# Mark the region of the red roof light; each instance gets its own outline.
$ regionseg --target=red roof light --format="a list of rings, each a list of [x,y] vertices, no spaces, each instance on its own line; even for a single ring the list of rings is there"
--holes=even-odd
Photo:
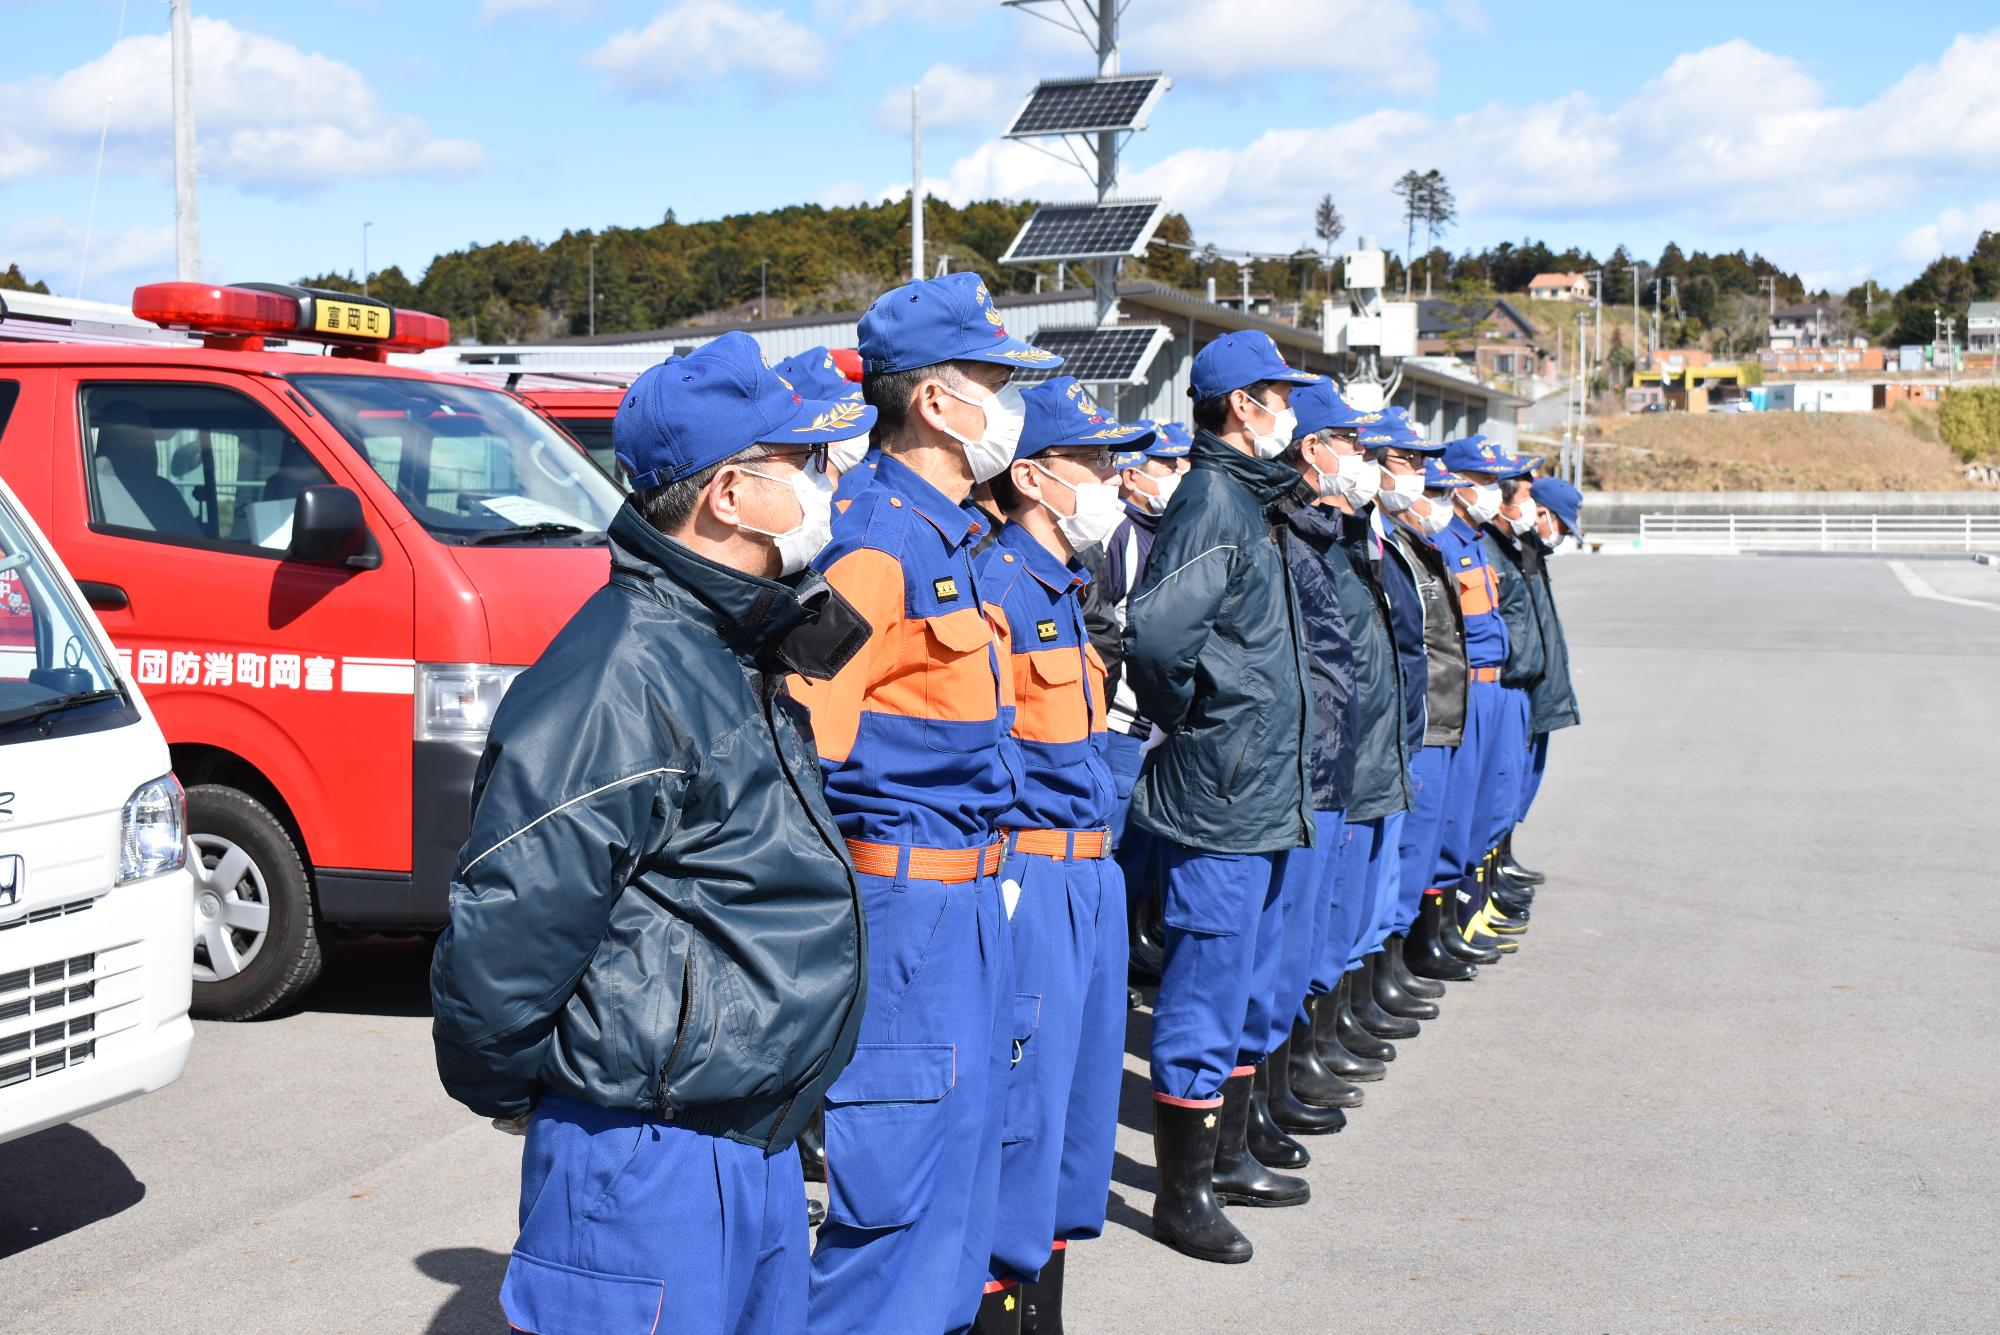
[[[142,285],[133,292],[132,307],[136,316],[169,329],[184,329],[202,333],[243,336],[282,335],[295,331],[299,320],[299,304],[293,299],[272,293],[186,281]]]

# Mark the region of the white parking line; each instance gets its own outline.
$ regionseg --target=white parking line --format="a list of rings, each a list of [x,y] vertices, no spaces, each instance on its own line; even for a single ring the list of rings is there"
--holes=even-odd
[[[1932,588],[1902,561],[1890,560],[1885,564],[1907,593],[1915,597],[1958,605],[2000,611],[2000,604],[1942,594]]]

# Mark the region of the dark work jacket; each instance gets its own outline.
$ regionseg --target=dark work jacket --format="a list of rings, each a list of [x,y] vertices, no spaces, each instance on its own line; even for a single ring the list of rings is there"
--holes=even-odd
[[[1161,520],[1144,575],[1128,600],[1124,668],[1142,714],[1168,735],[1147,757],[1133,793],[1129,817],[1146,831],[1192,849],[1241,854],[1277,851],[1312,843],[1314,828],[1308,776],[1310,713],[1304,640],[1287,567],[1267,515],[1277,501],[1304,490],[1297,472],[1279,463],[1252,458],[1205,430],[1195,435],[1191,466]]]
[[[1123,653],[1120,612],[1107,578],[1108,560],[1106,546],[1098,545],[1077,553],[1076,561],[1090,576],[1080,595],[1084,625],[1091,645],[1096,648],[1105,665],[1107,682],[1115,681],[1122,664]]]
[[[1316,504],[1285,507],[1286,526],[1281,532],[1281,543],[1291,573],[1305,635],[1313,710],[1312,760],[1310,772],[1313,804],[1316,811],[1345,810],[1354,779],[1354,737],[1357,726],[1354,693],[1354,656],[1329,559],[1345,560],[1337,549],[1339,512]]]
[[[1457,584],[1446,571],[1442,554],[1420,535],[1400,523],[1390,523],[1391,540],[1413,570],[1424,609],[1423,635],[1427,669],[1425,746],[1458,746],[1463,740],[1468,676],[1462,615],[1458,607]]]
[[[718,566],[660,535],[627,502],[610,525],[612,574],[505,694],[475,779],[473,827],[453,873],[449,923],[436,945],[431,973],[436,1057],[446,1091],[482,1116],[520,1117],[548,1090],[611,1109],[630,1110],[775,1152],[797,1137],[852,1054],[864,1003],[866,941],[858,892],[842,839],[822,796],[820,770],[770,652],[828,590],[810,571],[795,589]]]
[[[1385,541],[1380,566],[1383,586],[1390,610],[1391,630],[1397,649],[1402,685],[1403,742],[1406,760],[1423,746],[1427,725],[1428,670],[1424,637],[1424,611],[1413,568],[1395,544]]]
[[[1522,565],[1520,541],[1489,524],[1481,527],[1481,540],[1496,576],[1499,590],[1499,609],[1508,631],[1508,650],[1501,674],[1501,686],[1528,691],[1543,675],[1545,658],[1540,624]]]
[[[1542,628],[1544,651],[1544,673],[1530,692],[1532,733],[1546,733],[1579,724],[1580,716],[1572,682],[1566,638],[1555,603],[1546,560],[1547,551],[1537,535],[1523,542],[1524,566]]]
[[[1341,559],[1329,559],[1354,653],[1357,730],[1355,740],[1355,775],[1346,816],[1350,822],[1370,821],[1407,808],[1411,802],[1404,732],[1402,673],[1391,626],[1389,606],[1381,582],[1374,537],[1367,517],[1339,515],[1340,535],[1335,554]]]

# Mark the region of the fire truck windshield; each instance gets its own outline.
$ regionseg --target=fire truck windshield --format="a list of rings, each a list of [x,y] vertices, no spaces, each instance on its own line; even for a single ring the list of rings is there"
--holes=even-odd
[[[622,498],[616,486],[546,422],[506,394],[477,387],[395,377],[346,374],[297,374],[288,378],[391,488],[426,529],[443,541],[462,544],[599,542]]]

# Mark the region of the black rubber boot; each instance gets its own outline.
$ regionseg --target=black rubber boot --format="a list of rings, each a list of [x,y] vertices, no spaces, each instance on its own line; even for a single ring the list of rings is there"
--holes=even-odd
[[[1485,931],[1478,925],[1487,899],[1482,877],[1476,874],[1462,879],[1456,893],[1456,923],[1459,939],[1476,948],[1493,955],[1512,953],[1518,950],[1518,943]],[[1482,964],[1491,962],[1481,959]]]
[[[1440,927],[1440,942],[1446,953],[1463,962],[1484,966],[1499,962],[1500,952],[1468,941],[1463,933],[1464,912],[1463,899],[1472,895],[1473,882],[1470,877],[1457,885],[1445,887],[1441,898]]]
[[[1365,1098],[1364,1091],[1336,1074],[1325,1062],[1316,1037],[1318,1007],[1329,998],[1310,995],[1304,1002],[1305,1017],[1295,1023],[1288,1046],[1290,1057],[1289,1084],[1293,1095],[1302,1102],[1319,1108],[1350,1108],[1360,1106]]]
[[[1267,1064],[1258,1066],[1252,1077],[1246,1133],[1246,1144],[1252,1157],[1265,1167],[1288,1170],[1303,1168],[1311,1162],[1310,1151],[1280,1128],[1273,1117],[1268,1098]]]
[[[1382,1080],[1387,1071],[1383,1059],[1358,1053],[1346,1044],[1343,1026],[1347,981],[1344,975],[1334,992],[1319,997],[1314,1012],[1314,1032],[1319,1054],[1329,1070],[1344,1080],[1365,1083]],[[1364,1033],[1367,1044],[1388,1047]]]
[[[1362,971],[1356,970],[1344,975],[1334,1032],[1341,1046],[1358,1057],[1386,1062],[1395,1060],[1396,1050],[1392,1044],[1378,1037],[1363,1025],[1356,1014],[1355,1007],[1363,988]],[[1348,1079],[1360,1079],[1349,1075]]]
[[[1185,1107],[1153,1100],[1154,1136],[1158,1181],[1152,1219],[1156,1238],[1174,1249],[1201,1260],[1232,1264],[1250,1261],[1253,1251],[1251,1243],[1225,1216],[1212,1189],[1222,1111],[1220,1107]]]
[[[1265,1098],[1272,1119],[1281,1130],[1293,1136],[1330,1134],[1340,1131],[1346,1124],[1346,1115],[1337,1107],[1325,1107],[1308,1104],[1299,1097],[1292,1083],[1292,1058],[1293,1040],[1289,1037],[1270,1054],[1260,1071]]]
[[[1357,1022],[1367,1031],[1384,1040],[1406,1040],[1417,1036],[1421,1031],[1415,1020],[1390,1013],[1382,1007],[1377,999],[1376,967],[1381,955],[1377,952],[1365,957],[1359,970],[1354,974],[1350,995],[1350,1010]]]
[[[1062,1306],[1066,1247],[1056,1247],[1043,1267],[1037,1280],[1022,1286],[1022,1335],[1063,1335]]]
[[[1159,900],[1154,895],[1134,896],[1131,913],[1128,979],[1144,983],[1159,982],[1164,956],[1164,937]]]
[[[1438,1018],[1440,1011],[1435,1002],[1415,996],[1402,987],[1396,976],[1392,960],[1392,943],[1397,939],[1392,937],[1385,940],[1384,948],[1371,957],[1370,966],[1373,994],[1378,1006],[1390,1015],[1414,1021]]]
[[[1404,944],[1402,955],[1406,967],[1417,976],[1452,982],[1471,981],[1477,977],[1477,966],[1451,953],[1442,937],[1445,894],[1427,892],[1422,897],[1418,916]]]
[[[1512,887],[1503,880],[1495,883],[1491,893],[1491,901],[1496,908],[1508,918],[1523,924],[1529,923],[1531,916],[1530,905],[1516,894]]]
[[[970,1335],[1020,1335],[1022,1328],[1021,1287],[1011,1282],[1001,1288],[990,1289],[984,1294]]]
[[[1503,870],[1510,879],[1535,887],[1545,882],[1545,873],[1527,868],[1516,859],[1512,847],[1513,832],[1511,829],[1500,845],[1500,862]]]
[[[1212,1181],[1215,1198],[1223,1203],[1265,1207],[1304,1205],[1310,1198],[1310,1186],[1304,1179],[1275,1172],[1254,1158],[1247,1144],[1253,1091],[1253,1075],[1234,1075],[1223,1084],[1223,1101]]]
[[[806,1181],[825,1183],[824,1114],[823,1108],[814,1114],[808,1125],[799,1135],[797,1139],[803,1175]]]
[[[1409,968],[1407,959],[1409,950],[1407,934],[1390,936],[1385,944],[1387,957],[1395,979],[1402,988],[1413,996],[1428,1000],[1440,1000],[1448,993],[1442,981],[1421,977]]]
[[[808,1197],[807,1202],[807,1222],[809,1228],[816,1228],[824,1223],[826,1215],[825,1205],[821,1201]]]

